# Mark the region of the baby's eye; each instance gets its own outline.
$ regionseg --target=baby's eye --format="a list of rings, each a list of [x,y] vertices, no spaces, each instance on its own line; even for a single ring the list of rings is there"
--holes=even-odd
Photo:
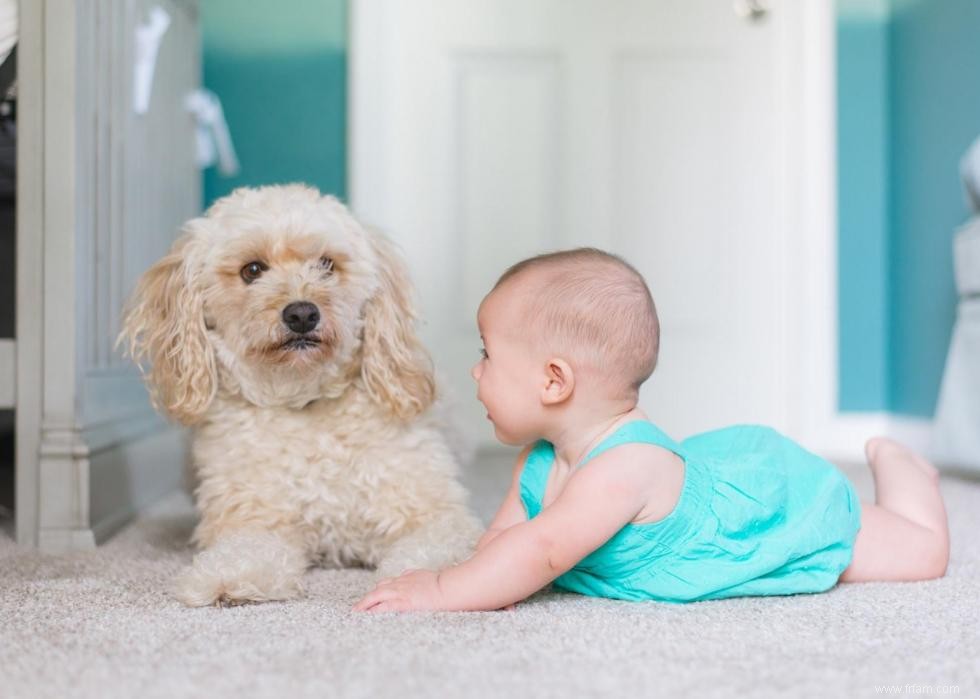
[[[482,359],[486,360],[489,358],[487,352],[485,348],[481,347],[479,350],[480,355]]]

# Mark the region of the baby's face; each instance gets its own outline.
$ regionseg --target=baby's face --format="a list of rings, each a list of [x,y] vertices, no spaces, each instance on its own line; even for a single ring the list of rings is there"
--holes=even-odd
[[[483,343],[480,359],[470,371],[478,386],[477,398],[487,409],[487,416],[494,426],[496,437],[505,444],[524,445],[538,438],[542,406],[538,395],[545,379],[543,361],[536,361],[534,343],[529,340],[535,329],[522,327],[519,301],[512,287],[506,286],[492,293],[485,299],[478,314],[478,323]]]

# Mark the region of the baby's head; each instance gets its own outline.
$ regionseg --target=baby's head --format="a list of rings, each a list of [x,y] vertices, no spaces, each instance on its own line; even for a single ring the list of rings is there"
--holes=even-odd
[[[590,247],[541,255],[519,262],[506,271],[481,304],[478,320],[489,358],[474,367],[473,375],[480,383],[481,399],[487,406],[498,386],[491,373],[496,353],[510,376],[531,373],[536,386],[549,379],[548,373],[556,371],[572,374],[575,390],[587,390],[591,398],[636,402],[640,385],[650,376],[656,366],[659,344],[659,323],[653,299],[641,275],[633,267],[618,257]],[[559,392],[555,395],[564,400],[567,396]],[[506,390],[521,390],[515,384]]]

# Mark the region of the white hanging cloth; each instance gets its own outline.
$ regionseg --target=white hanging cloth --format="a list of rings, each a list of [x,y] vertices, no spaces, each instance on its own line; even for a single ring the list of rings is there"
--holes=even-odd
[[[220,100],[215,93],[203,88],[199,88],[188,95],[185,100],[185,108],[195,116],[197,124],[197,165],[203,169],[217,163],[218,171],[225,176],[233,176],[239,173],[239,164]]]

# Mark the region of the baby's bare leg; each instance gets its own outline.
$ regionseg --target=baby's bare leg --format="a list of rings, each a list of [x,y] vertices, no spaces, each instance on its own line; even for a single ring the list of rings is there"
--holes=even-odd
[[[894,441],[886,438],[874,438],[866,444],[866,453],[876,486],[876,504],[862,504],[861,529],[856,539],[852,562],[840,578],[843,582],[874,581],[910,581],[943,577],[947,566],[949,554],[949,538],[946,513],[938,485],[938,471],[923,458]]]

